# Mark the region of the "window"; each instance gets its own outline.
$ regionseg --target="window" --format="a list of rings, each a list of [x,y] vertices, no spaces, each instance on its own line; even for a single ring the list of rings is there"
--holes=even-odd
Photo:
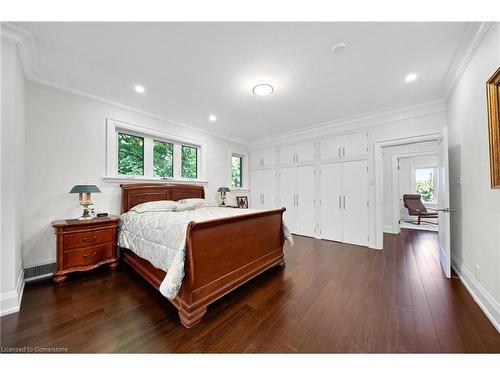
[[[153,142],[153,175],[156,177],[173,177],[173,150],[174,148],[172,143],[155,140]]]
[[[234,188],[241,188],[242,186],[242,162],[243,158],[241,156],[232,154],[231,159],[231,186]]]
[[[144,138],[138,136],[122,133],[118,133],[118,174],[123,175],[144,175]]]
[[[185,180],[189,179],[204,182],[199,180],[203,175],[201,159],[204,155],[203,145],[197,141],[191,139],[169,135],[162,132],[133,125],[107,118],[107,149],[106,164],[107,178],[147,179],[158,180],[162,179]]]
[[[423,202],[431,203],[436,201],[436,167],[426,167],[424,168],[414,168],[415,188],[415,193],[420,194]]]
[[[197,154],[198,150],[197,148],[188,146],[182,145],[181,162],[181,176],[184,178],[196,179],[198,174],[197,170],[198,160]]]

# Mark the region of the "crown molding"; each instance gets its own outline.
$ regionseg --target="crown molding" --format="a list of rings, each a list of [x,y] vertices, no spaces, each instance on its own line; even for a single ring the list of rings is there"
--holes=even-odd
[[[456,51],[453,59],[449,66],[441,86],[440,93],[442,97],[447,99],[453,90],[472,59],[476,51],[493,23],[494,22],[470,22],[467,27],[463,35],[460,43]]]
[[[122,100],[100,93],[93,92],[90,90],[81,90],[64,83],[52,77],[48,77],[42,74],[38,67],[35,43],[32,33],[8,22],[1,23],[1,33],[3,38],[17,45],[26,79],[33,82],[56,89],[74,94],[105,103],[147,116],[155,119],[200,132],[219,138],[225,139],[229,141],[246,145],[248,143],[246,139],[221,132],[207,130],[199,126],[192,125],[177,121],[163,115],[147,110],[139,108]]]
[[[312,138],[319,135],[339,133],[354,130],[368,129],[372,127],[429,115],[446,112],[446,104],[445,100],[438,98],[429,98],[428,100],[404,106],[394,107],[393,108],[369,112],[363,114],[342,118],[337,120],[322,123],[305,128],[288,132],[275,136],[265,137],[252,140],[248,145],[253,149],[284,142],[292,140],[296,137],[303,137]]]

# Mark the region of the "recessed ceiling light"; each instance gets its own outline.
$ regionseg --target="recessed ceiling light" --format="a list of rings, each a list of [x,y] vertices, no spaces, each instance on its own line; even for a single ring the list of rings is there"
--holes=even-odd
[[[274,89],[270,84],[257,84],[253,89],[253,93],[258,96],[267,96],[273,93]]]
[[[136,85],[134,88],[134,89],[137,93],[142,94],[145,92],[145,88],[144,87],[140,85]]]
[[[332,47],[332,51],[337,54],[341,54],[346,48],[346,46],[347,46],[345,42],[337,42],[339,43],[335,43]]]
[[[419,76],[415,73],[411,73],[407,75],[405,79],[406,82],[411,82],[415,81],[418,77]]]
[[[217,120],[216,116],[212,114],[210,115],[209,116],[209,121],[214,122]]]

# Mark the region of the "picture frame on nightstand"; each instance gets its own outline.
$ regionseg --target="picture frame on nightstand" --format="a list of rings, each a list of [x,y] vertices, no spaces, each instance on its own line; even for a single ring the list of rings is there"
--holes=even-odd
[[[248,197],[246,196],[236,196],[236,201],[238,209],[239,208],[248,208]]]

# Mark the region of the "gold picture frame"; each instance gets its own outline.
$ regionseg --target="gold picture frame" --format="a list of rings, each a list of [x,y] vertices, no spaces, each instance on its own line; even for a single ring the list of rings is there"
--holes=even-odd
[[[498,68],[491,78],[486,82],[487,96],[488,122],[489,124],[489,140],[490,160],[491,182],[491,188],[500,188],[500,68]]]

